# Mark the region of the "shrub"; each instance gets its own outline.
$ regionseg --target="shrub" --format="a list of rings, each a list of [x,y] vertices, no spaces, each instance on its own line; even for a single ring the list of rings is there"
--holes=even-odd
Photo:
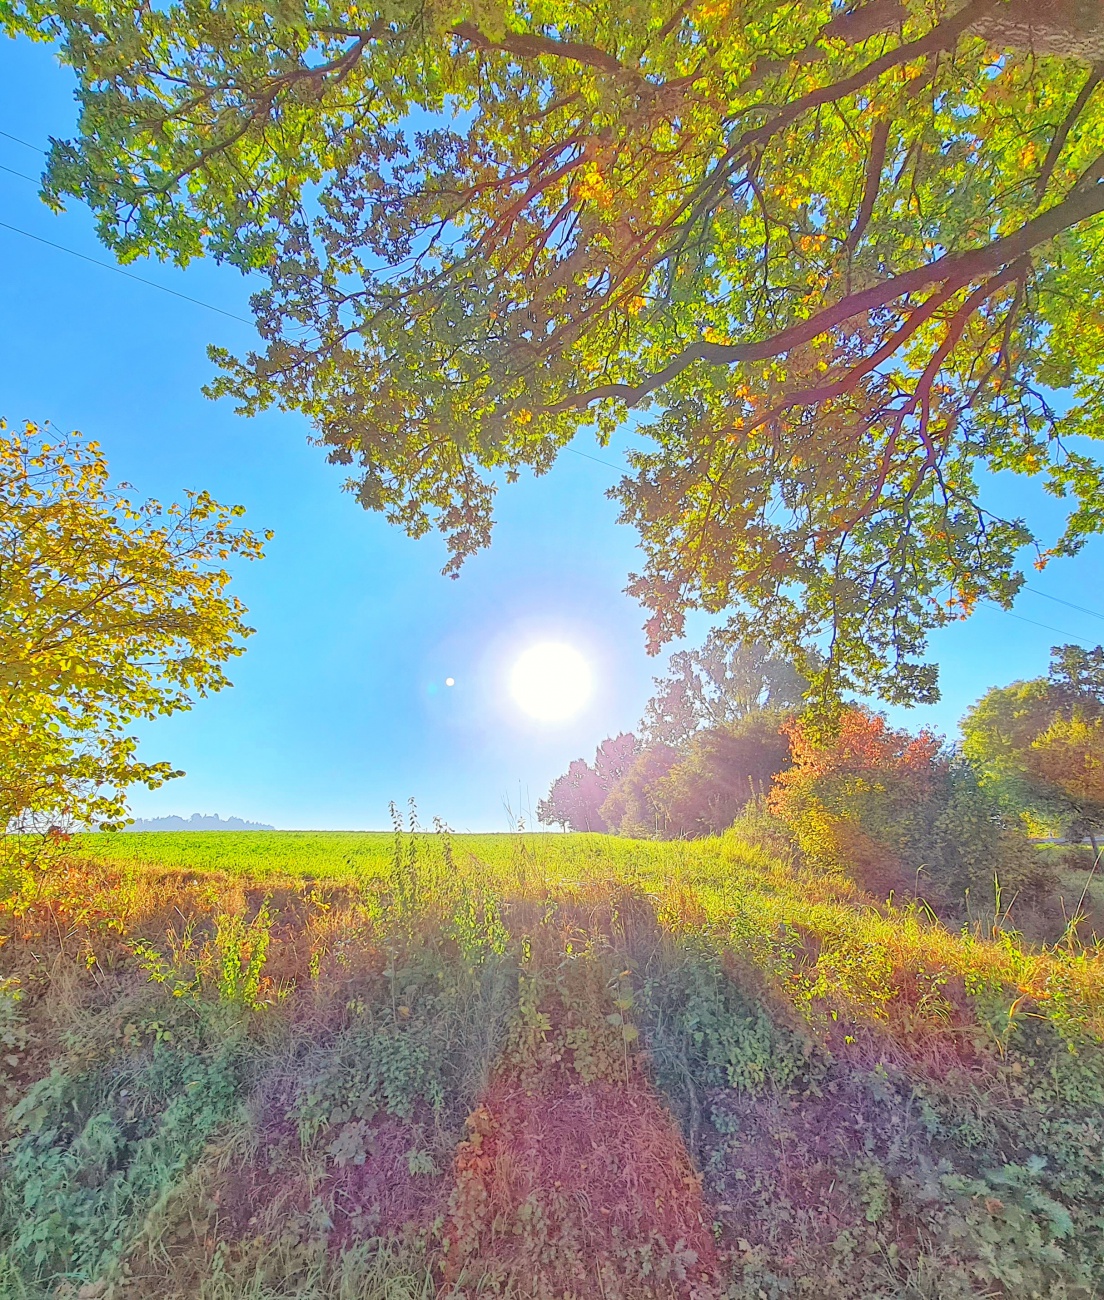
[[[791,827],[808,860],[831,870],[844,870],[875,895],[917,892],[960,913],[968,897],[989,910],[1017,894],[1037,903],[1048,891],[1054,879],[1022,832],[1004,816],[995,797],[981,785],[974,767],[927,731],[916,736],[889,727],[881,715],[857,707],[846,710],[831,728],[798,720],[788,726],[795,764],[777,778],[770,805]]]

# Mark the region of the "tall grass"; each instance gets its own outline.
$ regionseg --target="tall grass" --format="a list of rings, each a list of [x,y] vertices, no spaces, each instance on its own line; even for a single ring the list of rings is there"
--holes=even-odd
[[[0,1297],[418,1297],[438,1294],[755,1300],[767,1296],[1089,1297],[1104,1268],[1104,954],[1071,931],[1058,946],[1028,944],[998,915],[952,933],[921,909],[874,901],[847,878],[806,868],[784,843],[751,826],[710,841],[652,843],[601,836],[422,834],[401,819],[389,835],[195,833],[81,837],[62,861],[17,882],[21,896],[0,913],[0,1097],[11,1101],[1,1118]]]

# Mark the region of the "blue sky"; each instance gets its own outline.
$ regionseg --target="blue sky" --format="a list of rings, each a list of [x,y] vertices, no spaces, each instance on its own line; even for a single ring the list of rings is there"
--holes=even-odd
[[[542,479],[529,478],[501,495],[495,542],[452,582],[439,574],[445,550],[436,538],[412,541],[339,491],[344,474],[309,444],[305,419],[273,412],[248,421],[199,392],[213,370],[204,353],[209,341],[245,351],[253,328],[16,234],[9,226],[110,263],[79,207],[55,217],[39,202],[34,184],[0,169],[0,416],[77,428],[103,445],[116,478],[131,481],[139,494],[170,500],[186,488],[207,488],[220,500],[245,504],[251,525],[277,533],[264,563],[240,567],[234,584],[258,632],[232,667],[233,688],[141,730],[144,757],[169,759],[188,775],[156,792],[134,791],[133,809],[140,816],[214,811],[292,828],[378,828],[387,825],[387,801],[416,797],[424,821],[438,815],[460,830],[505,829],[510,807],[533,805],[571,758],[590,753],[602,737],[636,725],[660,664],[644,654],[641,610],[621,592],[640,555],[603,491],[618,478],[619,454],[582,443]],[[1099,610],[1103,549],[1096,542],[1081,556],[1032,575],[1013,617],[989,607],[932,639],[945,694],[935,707],[890,711],[895,722],[953,733],[964,708],[987,687],[1044,671],[1051,644],[1067,639],[1104,640],[1104,623],[1046,596]],[[36,144],[70,133],[75,116],[70,80],[46,47],[0,42],[0,131]],[[505,686],[510,664],[527,644],[550,639],[569,641],[591,660],[597,685],[591,704],[567,725],[525,720]],[[235,270],[199,262],[183,273],[153,262],[129,270],[246,319],[248,287]],[[1001,505],[1032,519],[1057,522],[1060,511],[1030,483],[1000,486]],[[0,166],[36,176],[41,156],[0,134]]]

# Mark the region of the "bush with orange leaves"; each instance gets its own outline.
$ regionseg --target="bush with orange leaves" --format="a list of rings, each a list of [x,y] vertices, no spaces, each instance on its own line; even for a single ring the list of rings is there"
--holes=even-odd
[[[787,724],[794,766],[778,776],[771,797],[772,810],[788,823],[807,859],[829,870],[843,871],[876,897],[917,893],[947,911],[962,912],[971,900],[985,908],[1018,894],[1037,903],[1047,894],[1051,881],[1024,833],[1005,819],[997,802],[980,785],[973,767],[928,730],[915,735],[889,726],[884,716],[860,707],[850,707],[829,725],[799,718]]]

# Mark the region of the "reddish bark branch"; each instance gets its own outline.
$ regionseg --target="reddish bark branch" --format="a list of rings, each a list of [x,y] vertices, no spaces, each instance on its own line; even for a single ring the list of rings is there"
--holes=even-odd
[[[761,361],[780,356],[853,319],[934,284],[953,284],[960,288],[1019,259],[1068,228],[1104,211],[1104,186],[1094,178],[1104,165],[1104,154],[1087,171],[1085,181],[1059,203],[1024,224],[1019,229],[980,248],[944,256],[844,298],[809,318],[762,340],[732,345],[698,341],[686,347],[662,369],[636,384],[614,383],[599,386],[544,408],[551,413],[581,408],[595,401],[617,397],[632,406],[677,377],[696,361],[725,365]]]
[[[500,40],[493,40],[480,31],[472,22],[462,22],[451,29],[454,34],[479,49],[488,50],[499,50],[525,58],[548,56],[566,59],[607,72],[632,72],[639,77],[640,73],[628,68],[614,56],[594,46],[552,38],[541,34],[508,32]]]
[[[1104,75],[1104,66],[1098,64],[1092,68],[1086,81],[1066,118],[1057,129],[1049,147],[1035,187],[1036,201],[1041,201],[1068,136],[1096,87]]]
[[[881,175],[884,167],[891,125],[890,118],[881,118],[875,125],[872,135],[865,176],[863,196],[858,214],[847,239],[845,247],[851,252],[856,249],[870,220],[880,187]]]

